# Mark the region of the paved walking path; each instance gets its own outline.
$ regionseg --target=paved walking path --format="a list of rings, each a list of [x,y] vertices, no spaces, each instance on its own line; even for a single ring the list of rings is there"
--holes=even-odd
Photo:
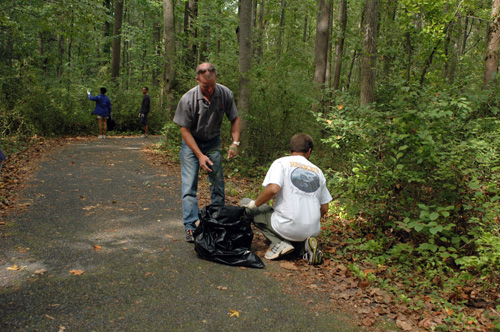
[[[158,138],[125,137],[120,138],[76,140],[52,151],[40,165],[22,196],[29,207],[8,217],[6,235],[0,239],[0,331],[354,331],[346,321],[332,315],[317,314],[308,310],[303,303],[284,294],[279,285],[270,274],[278,267],[267,264],[266,269],[245,269],[217,264],[197,258],[193,245],[183,240],[180,182],[179,174],[169,174],[166,170],[147,161],[140,151]]]

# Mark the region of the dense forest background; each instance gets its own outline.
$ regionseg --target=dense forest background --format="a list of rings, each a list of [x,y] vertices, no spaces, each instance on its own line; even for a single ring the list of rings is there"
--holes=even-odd
[[[364,259],[380,265],[399,263],[401,273],[420,272],[430,279],[438,275],[450,276],[449,288],[474,278],[488,288],[499,284],[500,252],[499,224],[500,206],[500,139],[498,65],[500,0],[239,0],[2,0],[0,11],[0,125],[2,149],[8,149],[9,143],[21,137],[84,134],[96,133],[95,120],[90,115],[94,105],[86,96],[87,87],[95,94],[101,86],[107,86],[119,132],[139,132],[138,118],[143,86],[149,86],[152,103],[150,129],[167,137],[163,148],[174,151],[179,146],[180,134],[172,120],[179,97],[195,84],[194,75],[197,64],[206,61],[214,63],[219,73],[218,82],[228,86],[234,93],[243,123],[243,146],[241,159],[231,165],[231,172],[259,177],[273,159],[286,153],[288,141],[294,133],[305,132],[313,135],[316,145],[312,160],[325,170],[335,202],[331,213],[351,222],[358,235],[348,241],[351,249],[363,252]],[[225,122],[224,138],[229,141],[229,124]]]

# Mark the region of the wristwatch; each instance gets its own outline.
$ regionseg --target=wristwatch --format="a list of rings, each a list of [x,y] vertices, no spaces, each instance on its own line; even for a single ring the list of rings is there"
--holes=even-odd
[[[233,144],[239,146],[240,146],[240,141],[233,141],[232,145]]]

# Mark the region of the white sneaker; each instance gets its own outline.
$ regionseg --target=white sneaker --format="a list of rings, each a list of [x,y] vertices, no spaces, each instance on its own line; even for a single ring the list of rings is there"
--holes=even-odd
[[[101,139],[104,137],[101,135],[99,135],[98,138]]]
[[[291,253],[294,249],[294,247],[289,243],[285,241],[281,241],[281,242],[274,246],[268,251],[266,252],[265,257],[266,259],[271,260],[275,259],[281,256]]]

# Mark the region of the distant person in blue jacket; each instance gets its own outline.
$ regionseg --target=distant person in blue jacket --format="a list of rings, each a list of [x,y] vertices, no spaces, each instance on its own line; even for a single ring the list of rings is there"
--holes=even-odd
[[[96,115],[98,120],[99,126],[99,138],[106,138],[107,130],[107,120],[111,114],[111,103],[109,98],[105,94],[107,91],[107,89],[101,86],[100,91],[101,94],[95,97],[92,97],[90,91],[87,89],[87,93],[90,100],[96,101],[96,105],[94,110],[92,114]]]
[[[3,152],[2,151],[1,149],[0,151],[0,174],[1,172],[2,164],[5,159],[6,161],[6,158]]]

